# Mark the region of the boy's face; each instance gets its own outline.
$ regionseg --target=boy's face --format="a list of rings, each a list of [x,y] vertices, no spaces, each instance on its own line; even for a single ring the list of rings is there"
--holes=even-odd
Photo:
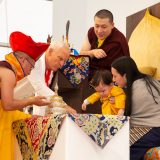
[[[105,85],[107,84],[100,83],[96,88],[95,86],[95,90],[100,93],[101,97],[104,98],[108,96],[110,91],[110,85]]]

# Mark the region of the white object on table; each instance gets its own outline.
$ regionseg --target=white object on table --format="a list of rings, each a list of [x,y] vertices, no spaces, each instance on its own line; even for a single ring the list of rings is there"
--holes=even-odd
[[[105,159],[114,160],[118,160],[116,159],[125,160],[129,160],[129,122],[128,122],[123,126],[121,130],[119,130],[117,134],[113,137],[103,149],[98,146],[79,126],[68,117],[66,117],[63,124],[61,129],[49,160],[100,160],[107,160]]]

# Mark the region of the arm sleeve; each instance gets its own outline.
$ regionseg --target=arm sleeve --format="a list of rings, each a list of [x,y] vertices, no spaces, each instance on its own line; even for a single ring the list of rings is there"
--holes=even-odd
[[[90,104],[90,103],[86,98],[83,103],[86,105]]]
[[[51,96],[55,94],[46,84],[45,81],[45,68],[44,64],[40,61],[41,59],[40,60],[36,62],[35,68],[33,69],[31,73],[27,78],[33,87],[35,91],[36,94],[42,96]]]
[[[31,84],[26,77],[21,80],[19,81],[18,82],[15,88],[14,89],[14,99],[20,100],[23,99],[34,96],[35,92],[35,91]]]
[[[89,104],[93,104],[100,99],[100,94],[97,92],[93,94],[86,99],[91,103]]]

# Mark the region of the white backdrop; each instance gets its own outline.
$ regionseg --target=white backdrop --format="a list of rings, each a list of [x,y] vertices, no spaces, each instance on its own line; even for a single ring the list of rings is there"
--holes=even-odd
[[[53,34],[53,38],[56,40],[60,40],[65,33],[65,27],[67,20],[70,20],[71,22],[69,34],[69,39],[72,46],[79,50],[81,46],[82,42],[86,35],[88,28],[93,25],[94,21],[93,20],[94,14],[99,10],[105,8],[110,10],[113,12],[115,21],[115,26],[121,30],[125,35],[126,27],[126,17],[134,13],[147,7],[155,4],[159,2],[159,0],[140,0],[142,1],[136,0],[133,1],[129,0],[123,0],[119,1],[115,0],[55,0],[51,1],[43,0],[3,0],[0,4],[0,42],[8,42],[9,35],[11,31],[19,30],[26,33],[31,35],[35,41],[45,41],[48,34]],[[0,59],[2,59],[4,53],[8,53],[9,51],[8,49],[0,48]]]
[[[52,13],[53,9],[52,4],[54,4],[50,1],[40,0],[3,0],[0,4],[0,42],[8,42],[10,33],[14,31],[21,31],[27,34],[32,36],[32,38],[36,41],[46,41],[47,37],[48,34],[52,34]],[[0,59],[2,59],[4,54],[5,54],[11,51],[10,50],[6,48],[0,48]]]
[[[113,13],[115,21],[115,26],[125,34],[126,34],[126,17],[143,9],[147,7],[155,4],[159,2],[160,2],[159,0],[128,0],[119,0],[121,1],[113,0],[66,0],[68,1],[62,0],[53,0],[53,10],[54,14],[53,21],[53,30],[55,38],[59,38],[65,31],[65,24],[68,19],[72,20],[71,21],[70,36],[70,44],[74,44],[75,48],[79,49],[81,47],[83,39],[84,39],[89,28],[90,27],[94,24],[94,20],[93,18],[96,12],[101,9],[107,9],[111,11]]]

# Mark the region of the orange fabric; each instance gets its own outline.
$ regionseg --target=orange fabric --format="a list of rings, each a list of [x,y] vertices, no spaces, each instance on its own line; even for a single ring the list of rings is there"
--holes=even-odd
[[[24,34],[24,33],[17,31],[16,32],[12,32],[10,36],[10,45],[13,51],[16,52],[14,51],[19,51],[23,52],[27,54],[33,59],[35,60],[35,61],[39,59],[39,58],[46,50],[49,46],[49,44],[48,43],[44,43],[38,42],[39,43],[34,42],[32,38],[29,36]]]
[[[16,80],[18,81],[22,79],[23,77],[24,79],[24,73],[20,64],[16,57],[15,57],[13,53],[9,53],[11,54],[7,54],[5,57],[6,61],[9,62],[9,65],[10,63],[13,68],[15,72],[16,76]]]

